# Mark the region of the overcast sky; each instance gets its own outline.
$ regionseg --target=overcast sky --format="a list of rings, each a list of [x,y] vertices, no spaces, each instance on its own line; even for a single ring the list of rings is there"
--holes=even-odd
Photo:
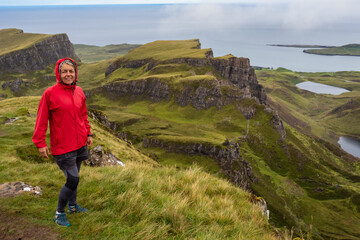
[[[188,22],[193,28],[195,23],[201,28],[205,25],[212,25],[221,29],[226,22],[235,22],[236,26],[249,24],[267,25],[271,24],[276,25],[280,25],[284,28],[289,29],[303,30],[325,28],[331,28],[340,24],[343,26],[360,26],[360,0],[102,0],[63,0],[59,1],[49,0],[0,0],[0,6],[42,5],[73,5],[106,4],[175,4],[167,7],[167,13],[164,17],[164,25],[178,22],[185,26]],[[238,5],[229,5],[224,3],[238,3]],[[239,5],[241,4],[252,4],[250,5]],[[210,18],[208,16],[217,16]]]
[[[32,5],[77,5],[100,4],[168,4],[181,4],[204,3],[209,4],[214,3],[256,3],[269,3],[267,4],[276,3],[280,3],[289,2],[293,0],[101,0],[103,1],[97,0],[63,0],[59,1],[49,0],[0,0],[0,6],[9,6]]]

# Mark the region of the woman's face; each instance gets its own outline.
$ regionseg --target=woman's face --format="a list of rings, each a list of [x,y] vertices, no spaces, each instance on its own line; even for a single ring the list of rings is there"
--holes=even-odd
[[[74,82],[75,78],[75,71],[74,67],[65,63],[61,66],[61,70],[60,75],[63,82],[64,83],[68,85],[72,84]]]

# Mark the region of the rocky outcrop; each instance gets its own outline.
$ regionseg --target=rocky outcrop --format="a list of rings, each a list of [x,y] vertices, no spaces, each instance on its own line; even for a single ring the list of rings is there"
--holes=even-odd
[[[142,80],[133,80],[119,81],[111,83],[95,89],[96,90],[89,91],[85,93],[87,97],[91,97],[94,94],[105,92],[107,96],[112,96],[114,97],[130,95],[132,97],[143,96],[148,98],[155,102],[163,100],[169,100],[169,87],[167,84],[156,78],[149,78]]]
[[[250,188],[250,184],[256,180],[252,172],[252,169],[249,163],[243,159],[240,153],[238,143],[233,143],[227,142],[224,147],[198,143],[190,144],[182,144],[175,142],[165,142],[158,139],[144,138],[142,144],[144,148],[153,147],[158,147],[166,150],[170,152],[183,153],[187,154],[192,155],[196,154],[209,156],[216,161],[222,170],[225,175],[236,185],[244,189],[249,190]]]
[[[248,58],[239,58],[234,57],[226,59],[211,59],[211,64],[216,70],[223,78],[227,79],[241,89],[248,89],[251,96],[259,100],[259,103],[264,104],[266,103],[266,96],[265,89],[258,83],[255,71],[251,66]]]
[[[2,89],[5,90],[6,90],[8,86],[11,90],[12,91],[16,93],[19,92],[21,86],[24,82],[22,78],[17,78],[16,80],[12,81],[5,81],[2,85]]]
[[[73,45],[69,40],[67,34],[56,34],[58,35],[53,35],[27,48],[20,50],[16,51],[0,56],[0,72],[17,73],[25,73],[31,70],[40,70],[45,69],[48,65],[56,63],[58,59],[65,57],[69,57],[74,59],[76,62],[81,60],[76,56]]]
[[[90,158],[84,161],[85,164],[89,166],[99,167],[106,166],[115,166],[119,165],[124,167],[125,166],[123,162],[113,155],[110,151],[106,151],[103,146],[97,145],[99,146],[93,147],[95,148],[90,149],[89,154],[90,152]]]
[[[30,185],[23,182],[7,182],[9,183],[0,184],[0,198],[3,197],[11,197],[26,193],[28,192],[29,193],[34,195],[41,196],[42,194],[42,190],[40,187],[36,186],[34,187]]]

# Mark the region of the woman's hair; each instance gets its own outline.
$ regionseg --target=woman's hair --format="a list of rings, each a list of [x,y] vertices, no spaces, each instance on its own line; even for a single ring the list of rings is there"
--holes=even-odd
[[[74,69],[74,71],[75,69],[76,71],[75,66],[74,64],[71,60],[67,59],[65,60],[59,64],[59,70],[58,68],[60,74],[61,72],[61,68],[63,64],[67,64],[73,67]]]
[[[58,67],[59,74],[61,74],[61,68],[63,64],[67,64],[73,67],[75,71],[75,78],[77,74],[76,71],[76,67],[74,63],[75,62],[70,61],[72,60],[67,59],[65,60],[59,64],[59,69]],[[74,82],[70,85],[74,85],[75,84],[75,80]],[[61,75],[60,75],[60,79],[62,83]]]

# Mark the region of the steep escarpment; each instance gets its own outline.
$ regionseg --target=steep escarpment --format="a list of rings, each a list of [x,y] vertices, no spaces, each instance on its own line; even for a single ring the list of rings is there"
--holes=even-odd
[[[206,69],[209,71],[202,74],[198,74],[194,71],[189,70],[192,76],[197,76],[198,82],[205,80],[209,86],[205,87],[202,84],[199,88],[188,86],[192,84],[183,83],[184,88],[182,88],[180,93],[176,93],[178,103],[183,106],[191,103],[196,109],[206,109],[213,106],[220,107],[228,103],[230,99],[239,100],[245,98],[254,98],[261,104],[266,104],[266,95],[263,87],[258,83],[254,69],[250,65],[249,59],[232,57],[230,58],[214,58],[211,50],[207,50],[202,58],[177,58],[166,60],[162,60],[150,58],[146,59],[132,59],[127,57],[121,58],[110,65],[105,72],[105,76],[107,77],[117,70],[122,69],[134,69],[143,68],[145,74],[150,72],[157,67],[172,64],[176,64],[180,65],[185,64],[191,68],[200,69]],[[111,86],[120,85],[134,84],[129,82],[125,83],[118,81]],[[182,75],[180,79],[182,78],[187,81],[195,78],[187,78]],[[209,76],[213,76],[213,80],[208,82]],[[208,99],[210,101],[204,101],[204,98]],[[116,79],[119,80],[130,80],[128,79]],[[138,78],[136,81],[142,80]],[[224,91],[220,91],[223,87]]]
[[[79,59],[76,55],[72,44],[69,40],[67,34],[46,35],[36,38],[30,38],[27,36],[23,37],[24,34],[22,30],[15,30],[11,31],[6,31],[6,35],[1,37],[0,40],[3,41],[2,45],[10,51],[2,51],[4,55],[0,55],[0,72],[13,73],[25,73],[32,70],[40,70],[45,69],[48,65],[53,64],[60,58],[69,57],[79,61]],[[16,46],[8,40],[12,38],[14,34],[18,39],[25,38],[27,39],[27,44],[22,47],[17,45]]]

